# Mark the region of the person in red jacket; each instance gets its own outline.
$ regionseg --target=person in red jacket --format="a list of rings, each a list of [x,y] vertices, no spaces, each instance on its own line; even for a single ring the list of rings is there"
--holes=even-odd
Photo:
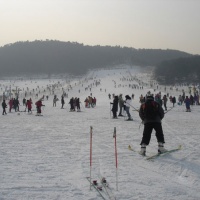
[[[37,110],[37,115],[41,115],[41,107],[45,105],[42,104],[42,100],[40,100],[35,103]]]
[[[13,106],[13,98],[9,100],[9,111],[10,113]]]
[[[32,110],[32,101],[31,100],[32,99],[28,100],[27,99],[26,106],[28,109],[28,114],[29,112],[32,113],[32,112],[31,108]]]

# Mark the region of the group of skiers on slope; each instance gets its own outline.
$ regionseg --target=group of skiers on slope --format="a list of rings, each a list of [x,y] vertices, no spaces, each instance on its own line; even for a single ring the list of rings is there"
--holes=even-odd
[[[140,145],[141,145],[141,149],[140,154],[145,156],[146,152],[146,146],[149,144],[153,128],[156,132],[156,136],[158,144],[158,153],[163,153],[168,150],[164,149],[164,145],[165,141],[161,122],[164,117],[164,111],[161,104],[157,101],[155,97],[149,93],[150,94],[147,94],[145,102],[142,103],[139,110],[139,115],[144,125],[143,136]],[[182,103],[184,102],[186,106],[186,112],[191,112],[190,108],[191,100],[187,95]],[[162,98],[165,99],[164,105],[167,101],[167,97],[165,94]],[[174,104],[173,99],[172,102]],[[166,107],[166,106],[167,105],[163,106]]]
[[[61,94],[61,109],[64,109],[65,99],[64,101],[65,94],[65,92],[62,96]],[[59,101],[58,97],[56,96],[58,95],[54,95],[53,102],[53,107],[56,107],[57,101]],[[47,99],[48,101],[48,98]]]
[[[156,136],[158,143],[158,152],[161,153],[167,151],[164,147],[164,145],[165,141],[161,122],[164,117],[164,109],[162,108],[163,104],[166,111],[167,107],[168,95],[163,95],[163,98],[161,98],[161,93],[154,95],[149,92],[143,97],[141,94],[140,101],[141,105],[138,112],[143,124],[144,124],[143,136],[140,145],[141,145],[141,149],[140,154],[145,155],[146,153],[146,146],[148,146],[150,142],[151,136],[153,129],[156,131]],[[131,116],[129,110],[131,106],[131,97],[128,95],[125,96],[125,101],[123,100],[122,95],[121,93],[119,96],[114,96],[113,102],[111,102],[112,106],[113,118],[115,119],[117,118],[118,105],[119,107],[119,114],[118,116],[123,116],[122,113],[122,108],[123,110],[123,107],[127,114],[128,118],[128,120],[131,120]],[[190,108],[191,100],[187,95],[184,100],[184,102],[186,106],[186,111],[190,113]],[[173,107],[176,102],[176,97],[171,97],[173,98],[169,98],[169,99],[173,105]]]
[[[76,111],[76,109],[78,113],[79,112],[81,111],[80,107],[80,103],[81,103],[79,98],[75,97],[76,98],[72,97],[69,102],[70,106],[70,111]]]
[[[146,152],[146,147],[150,142],[152,131],[154,128],[155,130],[158,143],[158,152],[161,153],[165,152],[166,150],[164,147],[165,140],[164,139],[164,135],[163,133],[161,121],[164,117],[164,111],[161,104],[157,101],[156,100],[154,96],[149,92],[145,97],[145,101],[144,98],[140,99],[141,103],[140,109],[138,110],[137,110],[144,126],[143,135],[140,145],[141,145],[141,149],[140,154],[145,156]],[[128,120],[132,120],[130,113],[130,107],[131,107],[135,108],[131,105],[131,97],[128,95],[125,96],[125,100],[124,101],[121,93],[119,96],[115,95],[113,101],[112,103],[111,101],[113,117],[115,119],[117,118],[118,105],[119,107],[119,114],[118,116],[123,116],[122,113],[122,108],[123,110],[123,107],[127,114],[128,118]]]
[[[14,99],[16,98],[11,98],[8,103],[9,105],[9,111],[10,113],[12,109],[14,109],[16,113],[18,111],[19,113],[19,106],[20,104],[18,98]],[[32,113],[32,100],[31,98],[27,100],[24,98],[22,103],[25,107],[25,111],[23,112],[26,112],[26,108],[28,109],[27,113]],[[43,96],[42,98],[38,100],[35,104],[36,106],[38,116],[39,115],[41,115],[41,107],[45,105],[42,104]],[[3,112],[2,115],[7,114],[6,110],[7,106],[5,99],[4,99],[2,103]]]
[[[112,104],[112,108],[111,110],[113,114],[113,119],[117,119],[118,117],[117,118],[118,107],[119,105],[119,112],[118,116],[123,116],[122,113],[123,108],[125,110],[128,117],[127,121],[131,121],[133,120],[130,113],[130,109],[132,101],[131,97],[128,95],[125,96],[125,100],[124,101],[121,93],[118,98],[117,94],[116,96],[114,96],[113,102],[110,102],[111,106]]]
[[[94,98],[91,96],[87,96],[89,97],[86,97],[85,101],[84,99],[85,104],[85,108],[91,108],[89,107],[93,108],[97,105],[96,104],[97,101],[95,97]]]
[[[80,98],[76,97],[72,97],[69,102],[70,106],[70,111],[76,111],[77,109],[77,112],[80,112],[81,110],[80,106],[81,102],[80,103]],[[95,96],[93,99],[91,96],[89,96],[85,99],[84,103],[85,101],[85,107],[88,108],[92,107],[92,108],[96,106],[96,100]],[[65,103],[64,96],[64,95],[62,95],[61,98],[61,108],[62,110]],[[54,95],[53,102],[53,106],[56,106],[56,102],[59,100],[56,95]]]
[[[156,94],[155,95],[155,96],[152,94],[154,96],[155,101],[158,102],[161,106],[165,106],[164,107],[167,112],[167,105],[168,97],[168,93],[167,95],[163,95],[163,99],[161,96],[161,92],[160,92]],[[170,96],[169,98],[171,103],[173,104],[173,108],[176,102],[176,97],[174,96],[175,97]],[[146,96],[144,96],[141,94],[140,98],[139,96],[139,101],[140,103],[144,103],[146,99]],[[151,91],[147,92],[147,95],[150,95],[151,93],[149,92]]]
[[[184,105],[182,104],[184,103],[186,107],[186,112],[190,112],[191,111],[190,106],[193,105],[200,105],[198,100],[195,98],[196,99],[194,102],[194,99],[192,95],[190,95],[190,99],[187,95],[186,97],[184,92],[183,91],[183,95],[179,95],[178,99],[178,103],[176,104],[180,105]],[[159,103],[162,106],[164,106],[166,112],[167,110],[167,104],[169,98],[170,103],[172,103],[174,108],[177,101],[175,96],[169,96],[169,94],[165,95],[164,94],[162,98],[161,96],[161,92],[157,93],[159,94],[153,95],[155,99],[155,101]],[[145,101],[145,96],[141,95],[140,98],[140,103],[144,103]],[[149,92],[146,94],[149,95]]]

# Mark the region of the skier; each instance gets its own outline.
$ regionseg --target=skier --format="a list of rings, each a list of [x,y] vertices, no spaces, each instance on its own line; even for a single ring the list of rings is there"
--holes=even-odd
[[[2,105],[3,111],[2,115],[7,114],[6,111],[7,105],[5,101],[6,100],[3,100]]]
[[[13,107],[13,98],[9,100],[9,111],[10,113]]]
[[[26,105],[26,106],[28,109],[28,114],[29,112],[32,113],[32,112],[31,108],[32,110],[32,100],[30,99],[31,100],[27,100]]]
[[[36,116],[41,116],[41,107],[44,106],[46,106],[42,104],[42,100],[41,99],[39,100],[35,103],[37,110],[37,112]]]
[[[15,98],[13,100],[13,107],[16,113],[17,109],[17,102]]]
[[[85,102],[85,108],[88,108],[89,101],[87,97],[86,98],[84,102]]]
[[[93,99],[93,107],[97,106],[96,105],[96,103],[97,101],[95,97]]]
[[[113,105],[112,109],[113,115],[113,119],[117,119],[118,103],[118,96],[115,96],[113,102],[114,103],[109,103]]]
[[[62,95],[61,98],[61,106],[62,104],[61,108],[62,110],[65,103],[64,99],[64,95]]]
[[[14,97],[13,103],[15,111],[15,112],[18,111],[19,111],[19,106],[20,104],[18,98],[15,99]]]
[[[167,110],[167,102],[168,100],[166,95],[164,95],[162,101],[163,99],[163,102],[164,106],[166,112]]]
[[[179,95],[178,100],[178,105],[182,105],[183,101],[183,99],[181,95]]]
[[[56,107],[57,97],[58,96],[54,95],[53,103],[53,107]]]
[[[158,143],[158,151],[159,153],[163,153],[167,150],[164,147],[165,139],[164,141],[164,136],[162,128],[161,121],[164,117],[164,111],[160,104],[154,101],[154,100],[153,96],[147,96],[145,103],[144,103],[140,106],[139,115],[144,125],[143,135],[142,140],[140,144],[141,145],[141,149],[140,153],[141,155],[145,155],[146,153],[146,146],[149,145],[150,139],[151,139],[151,135],[153,128],[156,132],[156,135]]]
[[[24,101],[22,102],[24,107],[26,104],[26,100],[24,96],[23,100]]]
[[[125,109],[126,112],[128,117],[127,121],[132,121],[132,119],[130,113],[131,99],[132,98],[128,95],[125,96],[126,100],[124,101]]]
[[[123,116],[122,113],[122,109],[124,106],[124,101],[121,93],[119,96],[119,107],[120,109],[118,117],[119,116]]]
[[[176,98],[175,96],[172,98],[173,108],[176,102]]]
[[[88,96],[89,104],[89,108],[92,107],[93,107],[92,102],[93,102],[93,98],[90,96]]]
[[[77,112],[80,112],[80,99],[78,98],[77,97],[76,102]]]
[[[190,106],[191,102],[191,101],[188,97],[187,95],[184,102],[186,107],[186,112],[191,112]]]
[[[70,100],[69,105],[70,103],[70,111],[75,111],[74,103],[74,99],[73,96]]]

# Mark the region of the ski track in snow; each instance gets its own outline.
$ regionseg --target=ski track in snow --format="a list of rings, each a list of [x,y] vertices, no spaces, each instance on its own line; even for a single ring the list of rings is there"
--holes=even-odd
[[[92,180],[99,180],[99,177],[106,177],[113,194],[118,200],[153,200],[157,199],[168,200],[200,200],[200,163],[199,158],[200,138],[199,131],[200,127],[199,120],[200,106],[192,106],[192,113],[186,113],[184,105],[180,106],[177,105],[165,115],[162,123],[166,142],[165,147],[169,149],[175,148],[181,143],[182,150],[148,161],[137,153],[128,150],[129,143],[135,150],[140,151],[140,143],[142,136],[143,126],[137,112],[131,109],[132,121],[124,121],[124,116],[113,120],[110,111],[110,101],[107,94],[123,94],[123,98],[127,94],[135,94],[132,104],[135,108],[139,109],[139,96],[155,89],[145,85],[143,90],[130,88],[128,84],[138,84],[138,80],[131,81],[127,80],[134,77],[149,84],[149,75],[137,69],[126,67],[127,68],[94,71],[81,78],[74,78],[70,83],[74,88],[68,92],[69,98],[65,98],[65,109],[61,109],[60,98],[62,90],[58,88],[55,92],[59,99],[57,106],[53,108],[53,94],[42,102],[46,105],[42,109],[43,116],[35,117],[35,110],[32,115],[25,112],[17,113],[13,112],[1,117],[0,146],[0,200],[54,199],[63,200],[67,199],[74,200],[96,200],[101,198],[95,190],[90,191],[90,186],[87,180],[90,170],[89,160],[90,156],[90,125],[93,129]],[[33,88],[37,86],[45,88],[47,84],[55,84],[57,80],[50,80],[21,81],[15,81],[16,86]],[[69,102],[70,97],[80,97],[82,112],[69,112]],[[114,144],[113,133],[116,126],[117,136],[118,168],[118,192],[116,188],[116,174]],[[97,106],[93,108],[84,108],[84,99],[91,94],[97,98]],[[154,132],[153,131],[151,142],[147,149],[147,154],[151,155],[157,153],[157,144]],[[91,90],[84,90],[95,80],[101,80],[101,85],[93,86]],[[63,88],[67,91],[68,85],[65,80],[59,79]],[[9,86],[10,81],[0,81],[0,83]],[[182,93],[175,91],[169,91],[177,96]],[[20,110],[24,110],[24,106],[20,106]],[[37,100],[32,96],[33,102]],[[172,106],[168,101],[168,107]],[[165,92],[159,89],[155,93],[160,91]]]

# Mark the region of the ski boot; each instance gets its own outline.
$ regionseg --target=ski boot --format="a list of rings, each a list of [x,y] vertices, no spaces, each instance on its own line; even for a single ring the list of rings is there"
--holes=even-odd
[[[164,144],[161,142],[159,142],[158,145],[158,153],[160,153],[161,154],[166,152],[167,151],[164,147]]]
[[[142,144],[141,146],[141,150],[140,150],[139,154],[145,156],[146,154],[146,144]]]

